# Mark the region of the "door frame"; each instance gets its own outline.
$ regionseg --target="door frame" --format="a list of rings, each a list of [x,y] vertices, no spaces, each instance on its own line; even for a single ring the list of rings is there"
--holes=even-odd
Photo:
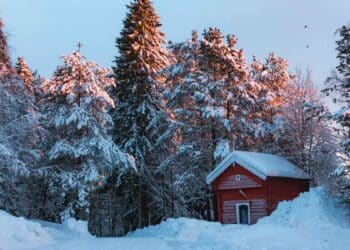
[[[236,223],[238,224],[242,224],[240,220],[239,207],[242,205],[246,205],[248,208],[248,225],[252,224],[249,222],[251,222],[250,213],[250,206],[249,202],[239,202],[237,203],[236,204]]]

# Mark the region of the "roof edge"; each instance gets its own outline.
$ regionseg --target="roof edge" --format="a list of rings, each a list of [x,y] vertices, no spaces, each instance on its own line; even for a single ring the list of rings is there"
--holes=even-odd
[[[257,176],[258,177],[264,180],[265,180],[269,177],[274,178],[286,178],[300,180],[311,180],[311,178],[308,174],[304,172],[305,177],[301,177],[297,178],[295,177],[277,176],[271,176],[267,175],[259,170],[248,162],[243,159],[242,159],[233,151],[224,158],[224,160],[216,166],[214,170],[213,170],[207,175],[206,180],[206,184],[210,184],[218,178],[231,164],[236,163],[240,165],[242,167],[246,169]]]
[[[206,183],[209,185],[210,184],[218,178],[231,164],[236,163],[240,165],[242,167],[246,169],[254,174],[260,178],[264,180],[266,180],[267,177],[268,176],[258,170],[253,166],[247,162],[242,159],[238,158],[235,152],[231,152],[213,171],[209,173],[206,179]]]

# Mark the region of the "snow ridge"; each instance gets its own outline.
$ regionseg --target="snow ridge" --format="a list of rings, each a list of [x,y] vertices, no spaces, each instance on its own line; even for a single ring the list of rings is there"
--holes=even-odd
[[[336,200],[330,197],[322,187],[312,188],[309,192],[302,194],[294,200],[280,203],[276,211],[270,216],[259,220],[257,224],[251,226],[243,225],[223,225],[219,223],[185,218],[169,219],[158,225],[140,229],[122,238],[95,238],[87,233],[87,223],[70,219],[61,225],[47,222],[34,222],[21,218],[17,218],[0,211],[0,249],[4,250],[31,249],[43,249],[47,250],[58,249],[94,250],[99,249],[134,249],[140,250],[153,249],[157,250],[174,249],[202,249],[207,250],[212,249],[227,250],[231,249],[238,250],[295,250],[299,249],[318,250],[347,250],[350,243],[350,224],[345,221],[345,214],[349,211]]]

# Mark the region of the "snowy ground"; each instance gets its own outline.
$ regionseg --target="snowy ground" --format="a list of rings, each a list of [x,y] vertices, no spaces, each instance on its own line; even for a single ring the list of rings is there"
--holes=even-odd
[[[316,188],[307,193],[303,194],[292,202],[282,202],[274,214],[261,220],[254,226],[232,225],[222,225],[215,223],[182,218],[178,219],[170,219],[159,225],[136,231],[122,238],[110,238],[96,239],[87,233],[85,222],[70,220],[61,225],[44,222],[35,222],[13,217],[0,210],[0,250],[30,249],[42,249],[87,250],[91,249],[95,250],[122,249],[134,250],[150,249],[154,250],[161,249],[204,249],[265,250],[295,249],[319,250],[323,249],[336,250],[350,250],[350,224],[346,222],[345,210],[340,207],[330,198],[325,194],[322,188]]]

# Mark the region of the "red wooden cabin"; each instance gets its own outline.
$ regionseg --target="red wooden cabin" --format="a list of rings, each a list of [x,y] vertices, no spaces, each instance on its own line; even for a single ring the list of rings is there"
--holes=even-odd
[[[260,218],[271,214],[276,208],[279,202],[285,200],[292,200],[301,193],[309,190],[310,177],[297,167],[288,161],[275,155],[251,152],[238,151],[234,151],[227,156],[207,177],[207,183],[212,185],[213,190],[216,192],[218,221],[224,224],[254,224]]]

